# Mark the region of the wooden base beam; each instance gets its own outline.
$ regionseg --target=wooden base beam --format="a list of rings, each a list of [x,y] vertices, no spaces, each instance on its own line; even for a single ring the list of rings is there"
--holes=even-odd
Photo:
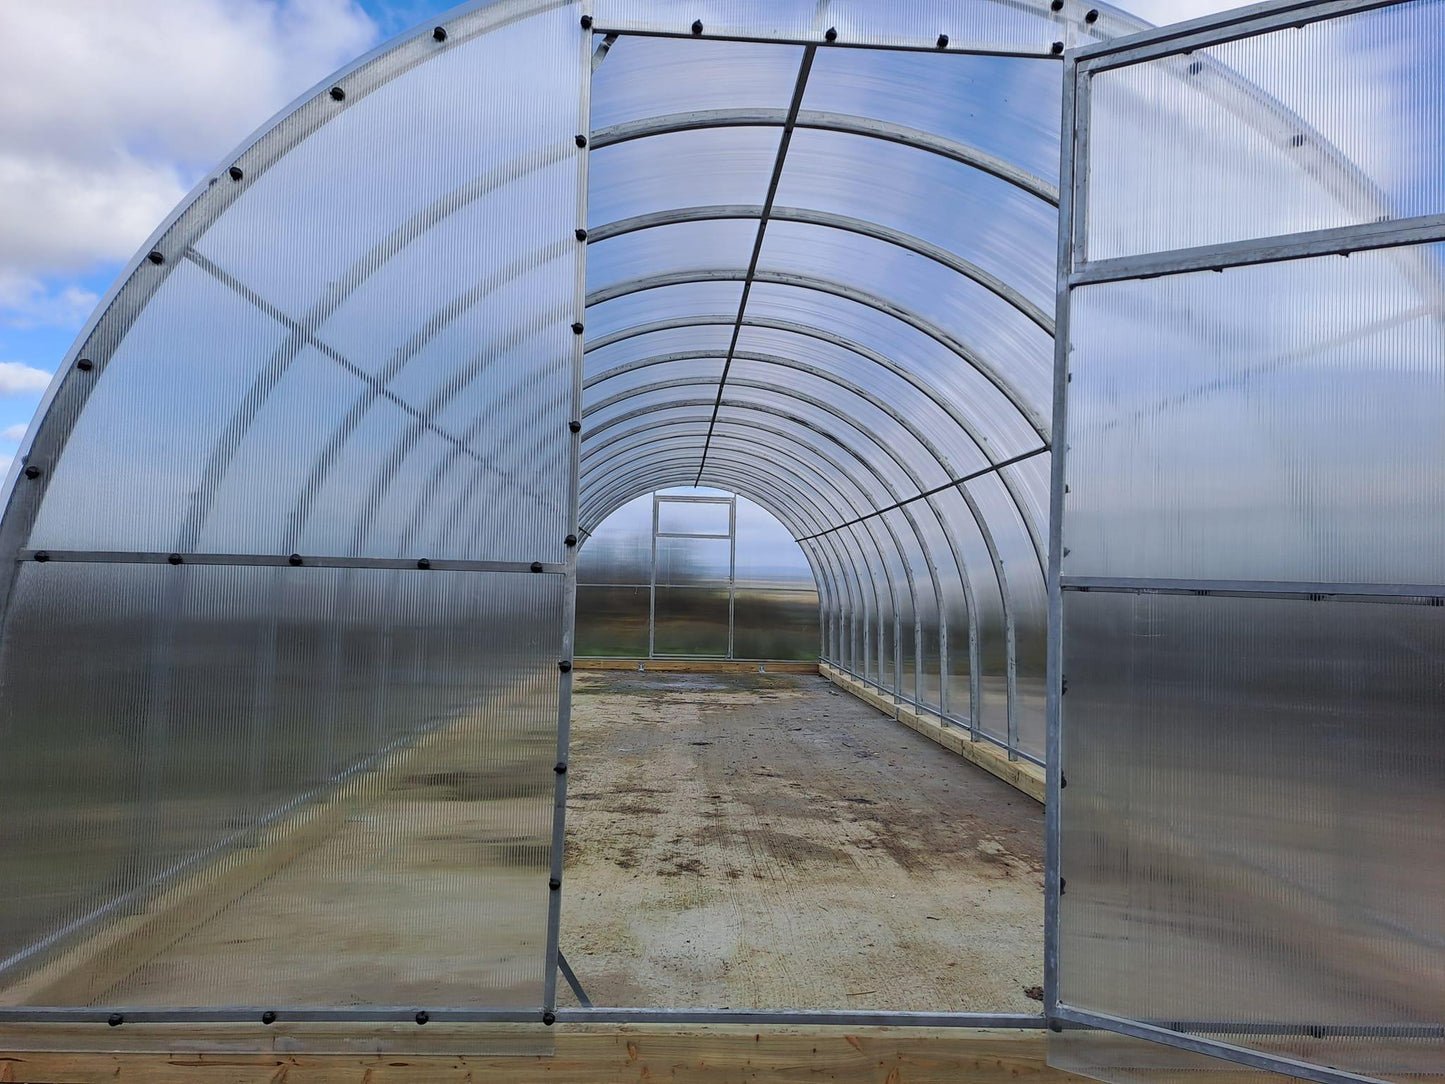
[[[579,670],[718,673],[819,673],[819,663],[811,661],[785,660],[758,660],[619,657],[576,657],[573,666]]]

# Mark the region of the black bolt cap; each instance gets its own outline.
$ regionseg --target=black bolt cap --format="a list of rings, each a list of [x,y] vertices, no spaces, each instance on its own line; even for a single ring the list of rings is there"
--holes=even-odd
[[[415,1020],[418,1025],[425,1025],[429,1020],[429,1013],[424,1010],[416,1012],[415,1016]]]
[[[567,770],[567,763],[558,761],[554,768],[554,772],[559,775],[566,774]]]
[[[239,181],[243,179],[244,175],[243,171],[238,167],[233,165],[228,170],[229,177],[234,181]]]
[[[1090,9],[1085,15],[1085,22],[1089,24],[1096,23],[1100,16],[1100,13],[1098,9]]]
[[[571,323],[571,328],[574,334],[580,335],[584,333],[585,327],[581,321]]]
[[[168,562],[172,565],[178,565],[183,563],[183,558],[181,554],[177,553],[171,553],[168,558]]]
[[[76,368],[82,371],[91,371],[93,368],[93,362],[89,359],[83,358],[76,361]]]
[[[936,42],[937,47],[941,49],[947,47],[949,43],[949,36],[946,34],[940,34],[937,39]]]
[[[40,476],[42,472],[39,467],[32,465],[27,465],[24,469],[24,475],[30,479],[34,479]]]
[[[151,250],[148,254],[147,258],[152,264],[159,265],[163,263],[165,258],[163,254],[157,250]]]
[[[587,137],[582,134],[578,134],[574,137],[574,141],[577,147],[582,148],[587,147]]]
[[[591,15],[582,15],[580,19],[580,24],[583,29],[590,29],[594,23]]]
[[[564,544],[569,547],[574,547],[577,543],[577,537],[573,534],[568,534],[564,540]]]
[[[37,551],[34,555],[34,560],[39,563],[44,563],[50,561],[50,556],[47,551]]]
[[[549,889],[554,890],[552,891],[560,890],[561,884],[560,880],[555,878],[549,879]]]
[[[556,1020],[556,1014],[549,1010],[544,1012],[542,1018],[544,1025],[550,1026],[554,1024]]]
[[[1058,1033],[1064,1031],[1061,1023],[1054,1020],[1050,1020],[1049,1025],[1049,1029],[1054,1032]]]
[[[574,234],[578,241],[586,241],[588,234],[587,229],[579,227],[580,228],[575,229]]]
[[[582,427],[581,422],[576,420],[569,421],[569,431],[575,434],[581,431]]]
[[[448,35],[446,30],[440,26],[434,28],[432,35],[437,42],[443,42],[447,40]]]
[[[271,1025],[276,1019],[276,1012],[269,1010],[262,1013],[261,1020],[264,1025]]]
[[[108,1026],[115,1027],[119,1026],[125,1021],[122,1015],[118,1013],[113,1013],[108,1016]]]
[[[691,30],[694,35],[698,35],[702,34],[704,29],[702,21],[700,19],[694,21],[691,26]]]
[[[431,563],[429,559],[425,558],[419,558],[416,563],[416,568],[423,570],[431,569]]]
[[[543,570],[543,563],[535,561],[530,564],[530,570],[534,573],[541,573]]]
[[[333,86],[329,92],[330,96],[333,100],[340,101],[346,97],[345,91],[339,86]]]
[[[291,566],[299,566],[303,564],[303,558],[298,554],[292,553],[288,559]]]
[[[825,32],[824,37],[826,41],[831,42],[835,41],[837,37],[837,31],[835,27],[830,27]]]
[[[1063,53],[1065,49],[1065,44],[1061,41],[1055,41],[1051,47],[1051,52],[1056,55],[1059,55]]]
[[[1064,5],[1064,0],[1051,0],[1050,7],[1050,11],[1057,12],[1061,11]]]
[[[569,673],[572,669],[572,663],[568,660],[561,660],[558,664],[559,670],[563,673]]]

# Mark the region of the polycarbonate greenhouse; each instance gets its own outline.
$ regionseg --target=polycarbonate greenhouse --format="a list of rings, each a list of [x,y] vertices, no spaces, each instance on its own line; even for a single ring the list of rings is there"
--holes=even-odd
[[[802,548],[819,598],[817,658],[835,673],[1048,777],[1047,973],[1041,1014],[678,1011],[670,1017],[1051,1028],[1053,1063],[1121,1082],[1227,1061],[1328,1083],[1440,1074],[1445,1021],[1445,546],[1445,2],[1286,0],[1162,29],[1080,0],[502,0],[468,4],[360,59],[283,111],[208,176],[128,266],[63,363],[15,466],[0,535],[13,570],[1,583],[0,1019],[13,1023],[137,1021],[490,1022],[566,1021],[649,1018],[649,1013],[556,1005],[578,554],[615,509],[669,487],[711,487],[764,508]],[[150,975],[125,995],[53,978],[57,960],[134,922],[185,881],[216,879],[349,808],[369,832],[362,856],[331,858],[342,887],[296,919],[295,935],[402,887],[387,876],[408,833],[443,830],[377,781],[401,750],[426,758],[448,741],[447,767],[482,779],[497,840],[407,896],[409,927],[465,923],[469,938],[404,936],[384,969],[315,958],[309,995],[278,1004],[264,967]]]

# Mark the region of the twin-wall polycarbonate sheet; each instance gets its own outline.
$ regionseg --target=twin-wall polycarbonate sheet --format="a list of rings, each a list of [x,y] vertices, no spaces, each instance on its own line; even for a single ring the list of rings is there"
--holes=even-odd
[[[104,1005],[386,1005],[525,1006],[541,1004],[558,682],[554,654],[561,635],[562,579],[518,574],[51,562],[21,566],[2,654],[6,792],[12,806],[3,823],[0,975],[18,976],[72,946],[72,936],[145,915],[168,948],[153,964],[131,971],[93,965],[83,1001]],[[53,1005],[47,985],[9,987],[8,999]],[[218,966],[211,944],[241,939],[249,950]],[[227,885],[253,885],[244,908],[228,908]],[[338,927],[351,931],[347,952],[333,952]]]
[[[1445,76],[1437,63],[1436,46],[1445,36],[1445,2],[1415,0],[1098,73],[1091,78],[1088,255],[1092,260],[1445,212]]]

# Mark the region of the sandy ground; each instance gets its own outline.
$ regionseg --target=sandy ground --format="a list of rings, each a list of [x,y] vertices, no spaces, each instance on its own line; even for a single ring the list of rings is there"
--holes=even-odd
[[[574,703],[562,948],[594,1004],[1038,1012],[1029,990],[1042,982],[1042,808],[1017,791],[813,675],[718,675],[597,672],[578,675]]]

